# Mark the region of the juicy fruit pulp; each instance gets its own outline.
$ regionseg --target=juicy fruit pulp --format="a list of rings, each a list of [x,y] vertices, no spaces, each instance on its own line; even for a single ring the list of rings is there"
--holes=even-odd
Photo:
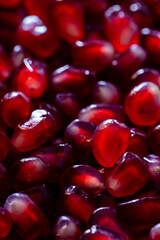
[[[47,0],[0,0],[0,239],[7,240],[160,240],[160,0]]]

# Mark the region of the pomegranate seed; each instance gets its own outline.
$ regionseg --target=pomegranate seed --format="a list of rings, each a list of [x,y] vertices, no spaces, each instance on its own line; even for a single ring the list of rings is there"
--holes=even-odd
[[[141,83],[150,81],[151,82],[158,85],[160,88],[160,72],[158,70],[150,68],[143,68],[145,69],[140,69],[132,75],[131,79],[131,83],[130,81],[132,87],[133,87]]]
[[[64,133],[65,137],[65,139],[68,143],[72,145],[73,149],[73,154],[77,160],[84,164],[88,164],[93,166],[96,165],[96,161],[93,156],[91,142],[93,133],[96,127],[97,126],[91,123],[87,122],[85,122],[77,119],[73,121],[72,121],[67,127]]]
[[[146,167],[145,162],[145,161],[141,159],[135,154],[128,152],[126,152],[117,162],[111,169],[106,169],[105,172],[105,185],[110,194],[116,197],[121,197],[128,196],[133,194],[143,187],[145,185],[149,178],[149,174]]]
[[[116,83],[122,88],[123,92],[128,86],[129,85],[128,78],[130,78],[134,72],[138,70],[143,64],[146,59],[147,55],[146,51],[139,45],[134,45],[136,44],[132,45],[124,52],[119,55],[112,61],[111,68],[111,73],[113,73],[112,79],[113,77],[114,76],[117,80],[117,77],[119,81]],[[121,87],[120,85],[121,83],[119,82],[121,79],[122,85]]]
[[[21,192],[28,195],[31,200],[38,206],[46,217],[53,217],[54,212],[55,210],[53,205],[54,201],[54,197],[50,190],[47,186],[48,185],[42,185],[32,188],[27,189],[23,191],[21,191]]]
[[[0,163],[0,199],[4,199],[9,194],[11,185],[10,182],[10,177],[8,171],[3,164]]]
[[[12,165],[10,171],[12,178],[12,185],[15,190],[20,190],[32,187],[45,183],[45,182],[48,178],[50,173],[50,167],[39,158],[37,157],[30,157],[28,158],[24,158],[17,161]]]
[[[101,165],[108,168],[113,166],[119,158],[125,151],[128,145],[129,140],[130,136],[130,129],[124,124],[117,121],[113,119],[109,119],[101,123],[96,129],[93,135],[92,144],[92,149],[96,159]]]
[[[50,165],[50,174],[48,180],[48,181],[53,182],[58,182],[61,175],[64,169],[72,165],[73,164],[72,147],[68,144],[58,144],[50,147],[42,148],[41,148],[32,152],[31,155],[33,155],[39,157],[46,163]]]
[[[114,53],[114,49],[112,45],[108,41],[100,40],[91,40],[89,41],[84,42],[80,41],[77,41],[74,45],[72,49],[72,56],[73,62],[76,66],[86,68],[90,70],[96,71],[101,70],[112,60]]]
[[[48,12],[50,5],[49,1],[45,2],[47,1],[41,0],[24,0],[23,3],[27,12],[28,15],[35,15],[39,17],[45,24],[48,24],[49,19],[48,15],[47,11]]]
[[[103,178],[99,172],[94,168],[90,166],[81,164],[82,165],[73,165],[73,166],[66,169],[61,176],[60,180],[60,184],[61,188],[64,188],[70,185],[74,185],[79,187],[85,191],[90,194],[95,195],[102,191],[104,188],[104,183]]]
[[[143,197],[131,200],[127,202],[123,202],[119,204],[118,205],[117,209],[119,214],[121,218],[130,229],[135,232],[136,231],[140,231],[145,230],[149,228],[155,224],[160,218],[160,205],[159,198],[155,196],[145,196]]]
[[[84,70],[76,67],[68,66],[70,65],[66,65],[64,66],[59,68],[55,70],[52,74],[51,79],[51,83],[54,91],[55,90],[57,92],[72,92],[83,95],[82,94],[82,93],[86,87],[86,86],[91,85],[94,80],[95,77],[93,73],[88,70]]]
[[[30,100],[26,95],[21,92],[15,91],[7,93],[6,93],[2,99],[1,100],[1,111],[2,117],[4,121],[9,127],[14,128],[22,121],[28,117],[30,113]]]
[[[149,239],[152,240],[156,240],[160,239],[160,223],[159,223],[155,225],[150,229],[149,235]]]
[[[56,32],[58,36],[69,43],[73,43],[78,40],[82,40],[84,35],[84,27],[83,16],[83,12],[81,4],[77,1],[73,1],[65,0],[67,1],[62,0],[62,1],[55,0],[52,5],[50,10],[51,12],[51,19],[55,24]]]
[[[2,83],[6,81],[11,75],[12,72],[11,65],[10,61],[7,55],[1,45],[0,46],[0,82],[2,82]]]
[[[133,44],[138,44],[139,42],[139,38],[138,27],[132,18],[126,11],[122,9],[123,8],[119,5],[114,5],[106,10],[104,14],[104,32],[106,36],[111,42],[116,50],[116,51],[120,52],[124,52],[125,51]]]
[[[132,89],[129,93],[125,100],[125,110],[128,116],[133,123],[138,125],[141,126],[150,126],[154,124],[159,121],[160,115],[160,90],[158,86],[151,82],[143,82]]]
[[[15,7],[22,1],[20,0],[10,0],[6,1],[4,0],[0,0],[0,7],[9,8]]]
[[[131,152],[136,154],[140,157],[142,157],[148,154],[149,148],[149,143],[146,133],[136,128],[131,128],[130,132],[131,132],[130,138],[127,149],[126,150],[126,151]]]
[[[27,121],[20,124],[16,127],[14,133],[13,133],[11,141],[14,147],[18,149],[18,151],[23,152],[29,151],[34,149],[38,147],[48,140],[50,138],[54,136],[57,132],[56,126],[57,126],[56,120],[50,112],[46,110],[42,109],[37,109],[32,112],[30,117]]]
[[[11,146],[10,140],[6,134],[0,131],[0,153],[1,151],[0,158],[0,162],[4,161],[6,157]]]
[[[6,210],[4,208],[0,207],[0,239],[4,238],[10,233],[12,226],[12,222],[10,216]]]
[[[30,59],[32,58],[26,58],[23,60],[24,66],[15,77],[15,79],[17,87],[18,90],[24,93],[28,96],[34,98],[39,98],[44,92],[46,88],[47,84],[46,71],[45,67],[47,67],[42,62],[35,60]]]
[[[129,7],[129,11],[131,14],[134,20],[140,28],[149,27],[151,27],[153,25],[153,21],[152,16],[150,10],[145,3],[144,3],[140,1],[136,1],[134,2],[133,0],[133,4],[132,2]]]
[[[53,35],[44,24],[40,18],[38,16],[34,15],[29,15],[31,16],[26,16],[21,22],[17,30],[17,36],[20,44],[24,47],[25,47],[34,54],[38,57],[43,58],[47,58],[51,56],[55,51],[57,49],[58,45],[57,41]]]
[[[81,121],[84,121],[96,124],[97,125],[104,121],[104,120],[111,119],[115,119],[121,122],[125,121],[124,120],[124,111],[122,106],[114,104],[98,103],[96,104],[92,104],[83,109],[79,112],[78,116]]]
[[[57,106],[64,115],[64,117],[70,120],[75,120],[73,119],[77,118],[78,112],[79,112],[81,107],[80,104],[79,100],[75,94],[71,93],[60,93],[55,96],[55,102]]]
[[[80,224],[77,220],[72,217],[68,216],[60,216],[56,221],[56,222],[53,229],[53,234],[56,240],[78,240],[81,234],[82,233],[80,228]]]
[[[70,215],[78,219],[87,224],[92,212],[95,210],[95,206],[94,203],[87,193],[83,191],[83,190],[76,186],[69,186],[61,193],[60,198],[60,203],[59,207],[61,211]]]
[[[150,174],[151,179],[153,182],[154,183],[158,185],[160,185],[160,176],[159,171],[160,173],[160,156],[157,156],[153,154],[151,154],[149,155],[144,157],[144,159],[147,165],[148,171]]]
[[[121,94],[118,88],[113,84],[109,82],[103,81],[98,81],[95,86],[93,90],[93,101],[97,103],[99,103],[97,102],[104,103],[119,104],[123,101],[122,100]]]
[[[12,66],[16,69],[20,68],[23,64],[23,60],[29,55],[27,51],[26,53],[26,50],[20,45],[15,45],[12,50],[11,54],[10,58],[11,57]]]
[[[150,137],[150,145],[154,153],[160,155],[160,124],[159,124],[155,126],[152,131]]]
[[[116,211],[116,210],[110,207],[101,207],[103,208],[99,208],[94,211],[91,216],[90,221],[89,221],[91,225],[96,225],[101,226],[107,229],[115,232],[121,235],[125,240],[130,239],[125,228],[120,221],[120,220]]]
[[[22,238],[23,239],[27,240],[31,239],[30,240],[34,239],[40,235],[40,234],[44,229],[46,222],[45,218],[43,214],[39,208],[26,194],[18,193],[13,193],[13,194],[9,196],[6,200],[5,205],[4,205],[12,220],[16,231]]]
[[[93,225],[90,229],[87,230],[81,235],[80,240],[116,240],[114,239],[119,240],[123,240],[123,237],[115,232],[104,228],[100,226]]]
[[[160,42],[160,31],[152,29],[147,28],[143,28],[141,31],[141,43],[146,50],[148,54],[148,60],[153,64],[158,64],[159,66],[160,62],[159,57],[158,57],[160,53],[160,46],[159,48]]]

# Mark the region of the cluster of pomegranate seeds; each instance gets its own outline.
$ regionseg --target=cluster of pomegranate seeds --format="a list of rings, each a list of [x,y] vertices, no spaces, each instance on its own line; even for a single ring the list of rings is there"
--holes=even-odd
[[[7,240],[160,240],[160,0],[154,0],[6,0],[0,0],[0,239]]]

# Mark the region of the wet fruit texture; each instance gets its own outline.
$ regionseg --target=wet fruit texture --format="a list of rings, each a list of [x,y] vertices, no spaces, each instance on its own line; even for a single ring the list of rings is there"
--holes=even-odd
[[[155,84],[151,82],[144,82],[140,84],[133,88],[126,98],[125,103],[125,109],[126,113],[132,122],[137,125],[142,126],[148,126],[153,125],[157,123],[160,117],[160,91],[159,87]]]
[[[43,109],[37,109],[32,112],[30,117],[27,121],[20,124],[16,127],[11,140],[12,143],[19,151],[24,152],[31,150],[32,150],[38,147],[50,138],[55,135],[57,131],[56,126],[56,120],[50,112]]]
[[[9,127],[14,128],[22,121],[28,117],[30,113],[30,98],[29,98],[24,94],[21,92],[15,91],[5,94],[4,96],[1,100],[1,109],[2,117],[4,121]]]
[[[93,136],[92,143],[92,147],[94,155],[97,161],[103,166],[109,168],[113,166],[119,158],[125,151],[128,145],[129,140],[130,136],[130,130],[126,125],[119,122],[113,119],[109,119],[101,123],[96,129]]]
[[[46,58],[52,55],[53,54],[57,47],[57,42],[55,38],[52,33],[48,30],[47,26],[45,26],[41,19],[37,16],[35,15],[31,15],[26,17],[25,17],[19,25],[18,29],[17,30],[17,34],[20,44],[21,44],[38,57],[42,58]]]
[[[0,0],[0,239],[7,240],[141,240],[160,240],[160,0],[47,0]]]
[[[77,41],[74,45],[72,51],[72,56],[73,62],[76,66],[85,68],[90,70],[97,71],[102,69],[112,60],[114,53],[114,49],[110,42],[102,40],[92,40],[84,42],[80,41]]]
[[[42,232],[45,226],[46,222],[45,218],[43,214],[39,208],[26,194],[18,193],[14,193],[7,198],[5,203],[5,207],[11,218],[14,224],[17,233],[25,240],[34,239]]]
[[[104,16],[104,32],[105,34],[109,39],[115,48],[118,52],[123,52],[129,48],[132,44],[138,44],[139,40],[138,26],[136,24],[129,14],[123,10],[121,6],[119,5],[114,5],[105,11]]]
[[[132,153],[128,152],[126,152],[117,162],[111,169],[106,169],[105,176],[105,184],[106,188],[110,193],[112,195],[116,197],[121,197],[128,196],[133,194],[143,187],[145,185],[149,178],[149,174],[145,165],[145,162],[136,155]]]
[[[46,69],[45,64],[43,64],[43,62],[36,60],[28,58],[25,58],[23,61],[24,65],[15,78],[15,83],[18,90],[24,93],[28,96],[34,98],[39,98],[44,92],[46,88],[47,84]]]

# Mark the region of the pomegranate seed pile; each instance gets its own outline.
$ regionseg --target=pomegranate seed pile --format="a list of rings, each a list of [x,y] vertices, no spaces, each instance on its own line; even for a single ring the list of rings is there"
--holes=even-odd
[[[0,239],[7,240],[160,240],[160,0],[6,0],[0,0]]]

